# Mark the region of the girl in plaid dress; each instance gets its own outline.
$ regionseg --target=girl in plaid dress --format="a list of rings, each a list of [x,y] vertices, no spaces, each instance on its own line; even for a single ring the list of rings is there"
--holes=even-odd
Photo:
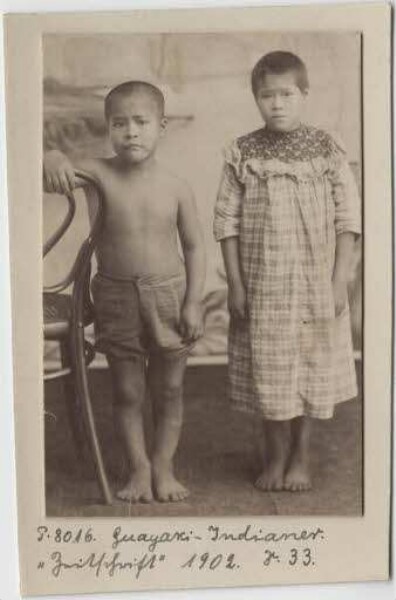
[[[264,55],[252,71],[252,91],[266,126],[239,138],[228,148],[215,210],[214,233],[221,244],[229,289],[229,308],[231,316],[229,336],[229,392],[231,401],[237,409],[254,412],[261,417],[267,449],[264,469],[255,485],[262,490],[306,490],[311,488],[309,461],[311,417],[325,419],[332,417],[335,404],[354,397],[357,393],[347,292],[355,241],[361,230],[360,205],[355,183],[342,145],[324,131],[302,123],[301,119],[308,88],[308,78],[304,63],[294,54],[279,51]]]

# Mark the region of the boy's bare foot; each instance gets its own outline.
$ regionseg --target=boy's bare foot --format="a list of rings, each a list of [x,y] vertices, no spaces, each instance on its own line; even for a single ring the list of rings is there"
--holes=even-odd
[[[155,466],[153,469],[153,487],[157,500],[161,502],[176,502],[184,500],[189,495],[189,491],[181,484],[176,479],[173,474],[171,466]]]
[[[285,477],[284,484],[284,489],[290,491],[309,491],[312,487],[311,479],[309,471],[308,462],[304,460],[297,456],[296,458],[292,460]]]
[[[147,503],[151,502],[153,498],[151,482],[151,473],[149,468],[143,468],[134,471],[125,487],[120,490],[117,494],[117,497],[122,500],[131,503],[139,503],[137,502]]]

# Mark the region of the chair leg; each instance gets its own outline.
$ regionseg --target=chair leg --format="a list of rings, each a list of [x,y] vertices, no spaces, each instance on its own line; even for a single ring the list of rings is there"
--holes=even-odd
[[[75,375],[76,388],[78,397],[82,407],[89,441],[98,479],[105,502],[111,506],[113,499],[105,467],[96,428],[89,389],[85,359],[84,344],[84,330],[81,324],[75,323],[73,328],[72,337],[72,347],[71,358]]]
[[[85,456],[86,440],[86,432],[84,428],[84,423],[82,419],[82,410],[78,398],[72,365],[70,349],[68,341],[63,341],[60,343],[61,359],[62,367],[69,368],[71,367],[71,374],[64,376],[64,388],[68,418],[73,438],[78,461],[83,461]]]

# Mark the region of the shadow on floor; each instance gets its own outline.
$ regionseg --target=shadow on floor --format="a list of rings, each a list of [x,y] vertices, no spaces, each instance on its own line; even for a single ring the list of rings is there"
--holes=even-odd
[[[360,397],[337,406],[334,419],[315,423],[312,452],[313,462],[314,490],[302,493],[278,492],[265,493],[257,491],[252,484],[257,473],[257,453],[254,434],[255,424],[253,417],[230,411],[225,396],[226,368],[222,366],[190,367],[186,375],[185,394],[185,421],[176,461],[176,470],[181,481],[189,487],[191,494],[187,501],[175,504],[130,505],[117,501],[111,506],[103,506],[88,452],[85,462],[78,459],[69,430],[63,386],[60,380],[47,382],[45,404],[46,503],[48,516],[79,517],[97,516],[110,517],[135,516],[218,516],[279,515],[362,515],[362,403]],[[114,490],[121,485],[120,472],[125,471],[122,452],[114,431],[112,417],[112,395],[108,370],[91,370],[90,377],[95,413],[98,417],[98,427],[111,480]]]

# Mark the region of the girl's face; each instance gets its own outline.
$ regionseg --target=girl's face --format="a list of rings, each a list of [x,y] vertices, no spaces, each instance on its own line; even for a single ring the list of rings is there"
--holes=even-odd
[[[296,75],[292,72],[286,72],[281,74],[271,73],[267,74],[257,89],[255,98],[260,112],[268,128],[274,131],[285,132],[293,130],[299,126],[305,103],[307,92],[302,92],[296,84]]]

